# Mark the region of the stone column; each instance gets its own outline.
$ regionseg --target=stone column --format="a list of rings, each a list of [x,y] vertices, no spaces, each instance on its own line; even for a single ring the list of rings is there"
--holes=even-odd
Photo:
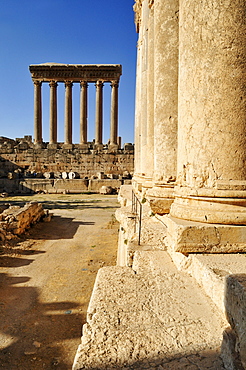
[[[57,144],[57,85],[58,85],[56,81],[50,81],[49,85],[50,87],[50,139],[49,143],[52,144]]]
[[[80,144],[83,145],[87,144],[87,111],[88,91],[88,83],[85,81],[81,81],[80,84],[80,130]]]
[[[73,83],[70,81],[65,81],[65,141],[65,145],[72,145],[72,89]]]
[[[142,83],[142,49],[143,51],[142,42],[142,1],[136,0],[134,5],[136,30],[139,35],[137,45],[137,55],[136,78],[136,84],[135,107],[135,137],[134,160],[134,175],[132,183],[133,187],[137,192],[142,190],[141,178],[142,172],[141,164],[142,166],[141,159],[141,137],[142,115],[141,87]]]
[[[154,99],[154,165],[153,178],[154,188],[148,191],[148,197],[153,211],[157,213],[168,213],[174,198],[173,192],[177,169],[177,136],[178,114],[178,66],[179,22],[178,18],[179,8],[179,0],[155,0],[154,3]]]
[[[110,134],[110,145],[112,146],[116,146],[117,148],[118,127],[118,85],[119,87],[118,81],[113,81],[111,84],[111,115]]]
[[[37,144],[41,144],[42,142],[42,82],[37,80],[34,80],[34,143]]]
[[[145,186],[152,186],[153,173],[154,169],[154,85],[155,81],[154,74],[154,28],[154,11],[153,0],[148,3],[150,9],[148,19],[148,60],[147,83],[147,132],[146,153],[147,151],[146,160],[146,166],[145,170],[147,181],[145,182]]]
[[[95,87],[96,85],[96,106],[95,125],[95,144],[98,145],[102,145],[102,134],[103,114],[103,93],[102,95],[103,89],[103,82],[101,81],[97,81]]]
[[[180,67],[179,90],[179,128],[178,151],[178,181],[179,185],[176,190],[176,198],[171,210],[173,216],[188,220],[222,224],[246,224],[246,137],[245,133],[246,125],[246,65],[245,61],[246,45],[246,25],[245,20],[246,4],[245,0],[236,0],[228,2],[217,0],[200,1],[180,0]]]

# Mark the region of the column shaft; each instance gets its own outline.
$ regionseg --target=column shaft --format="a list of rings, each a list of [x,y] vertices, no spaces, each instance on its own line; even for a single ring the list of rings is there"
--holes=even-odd
[[[41,143],[42,141],[42,82],[35,79],[34,84],[34,143]]]
[[[103,127],[102,129],[103,121],[103,93],[102,95],[103,89],[103,85],[102,81],[97,81],[96,85],[96,106],[95,125],[95,144],[98,145],[102,145],[102,135]]]
[[[245,133],[246,125],[246,98],[245,89],[246,83],[245,42],[246,26],[245,21],[246,1],[235,0],[229,4],[217,0],[199,1],[181,0],[180,5],[180,64],[179,93],[179,129],[178,152],[178,180],[180,185],[177,189],[177,196],[171,210],[172,215],[190,220],[214,223],[235,224],[246,224],[246,137]]]
[[[87,114],[88,94],[88,85],[86,81],[82,81],[80,84],[80,130],[80,144],[87,144]]]
[[[117,145],[118,129],[118,86],[118,81],[113,81],[111,84],[111,89],[112,87],[111,94],[111,117],[110,136],[110,144],[113,145]]]
[[[165,183],[171,178],[176,178],[177,148],[177,128],[178,106],[178,43],[179,25],[178,20],[179,0],[154,0],[155,45],[154,62],[155,79],[154,90],[155,90],[154,97],[155,106],[154,107],[154,177],[156,182]]]
[[[52,80],[49,84],[50,88],[50,140],[50,144],[56,144],[57,142],[57,82],[53,81]]]
[[[70,81],[65,81],[65,144],[72,144],[72,89],[73,83]]]

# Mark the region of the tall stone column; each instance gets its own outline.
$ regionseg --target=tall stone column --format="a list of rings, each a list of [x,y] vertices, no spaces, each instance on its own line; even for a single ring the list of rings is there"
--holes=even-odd
[[[95,87],[96,85],[96,106],[95,125],[95,144],[98,145],[102,145],[102,135],[103,115],[103,82],[101,81],[97,81]]]
[[[153,211],[161,214],[169,212],[172,203],[174,199],[173,191],[176,178],[177,164],[177,145],[178,111],[178,56],[179,34],[179,21],[178,17],[179,9],[179,0],[154,0],[154,100],[154,163],[153,180],[154,186],[147,194]]]
[[[111,84],[111,113],[110,132],[110,145],[115,146],[117,146],[118,128],[118,85],[119,87],[118,81],[113,81]]]
[[[87,144],[87,113],[88,93],[88,83],[85,81],[81,81],[80,84],[80,144],[85,145],[83,144]]]
[[[65,81],[65,141],[64,139],[66,146],[67,144],[71,145],[72,143],[72,89],[73,83],[70,81]]]
[[[52,144],[57,144],[57,85],[58,85],[56,81],[50,81],[49,85],[50,87],[50,139],[49,143]]]
[[[246,4],[245,0],[235,0],[229,4],[219,0],[197,1],[181,0],[180,5],[180,71],[179,88],[179,130],[178,153],[178,177],[179,185],[171,213],[174,216],[190,220],[212,223],[233,224],[246,224],[246,219],[246,103],[246,60],[245,56],[246,48],[246,25],[245,20]]]
[[[37,144],[41,144],[42,142],[42,82],[38,80],[34,80],[34,143]]]
[[[142,0],[136,0],[134,5],[136,30],[139,35],[138,37],[137,48],[136,88],[135,105],[135,137],[134,160],[134,175],[132,183],[133,187],[137,192],[142,190],[142,144],[141,140],[142,134],[142,81],[143,77],[142,73],[142,69],[143,41],[142,36],[143,32],[142,29],[143,7]]]
[[[246,87],[246,38],[246,24],[245,20],[246,0],[223,1],[217,0],[180,0],[180,53],[179,100],[178,171],[178,185],[175,190],[175,200],[171,207],[170,215],[174,217],[166,216],[165,223],[168,227],[168,244],[178,252],[232,253],[246,250],[246,207]]]
[[[145,171],[147,180],[144,185],[146,187],[151,187],[152,185],[154,166],[154,84],[155,80],[154,75],[154,37],[154,0],[149,0],[148,4],[149,8],[148,21],[148,56],[147,87],[147,134],[146,151],[147,153],[146,158],[146,162]]]

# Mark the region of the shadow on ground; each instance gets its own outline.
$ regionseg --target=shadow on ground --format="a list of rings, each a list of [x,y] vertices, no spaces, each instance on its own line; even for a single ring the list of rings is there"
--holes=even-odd
[[[81,325],[85,320],[84,316],[73,311],[78,305],[73,302],[63,302],[41,303],[38,290],[34,287],[17,286],[26,282],[30,279],[24,276],[13,277],[4,273],[0,273],[0,313],[1,317],[0,326],[0,368],[11,370],[24,370],[55,369],[63,370],[71,368],[71,358],[69,361],[64,354],[64,349],[60,343],[72,338],[80,338],[81,334]]]

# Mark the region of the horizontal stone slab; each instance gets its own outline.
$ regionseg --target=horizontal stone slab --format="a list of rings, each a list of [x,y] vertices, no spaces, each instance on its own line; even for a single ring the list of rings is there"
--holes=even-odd
[[[199,222],[187,221],[172,217],[169,214],[164,216],[157,216],[162,223],[167,226],[167,237],[165,242],[172,251],[176,252],[180,252],[184,254],[195,253],[231,253],[246,252],[246,226],[236,225],[230,225],[212,224]]]

